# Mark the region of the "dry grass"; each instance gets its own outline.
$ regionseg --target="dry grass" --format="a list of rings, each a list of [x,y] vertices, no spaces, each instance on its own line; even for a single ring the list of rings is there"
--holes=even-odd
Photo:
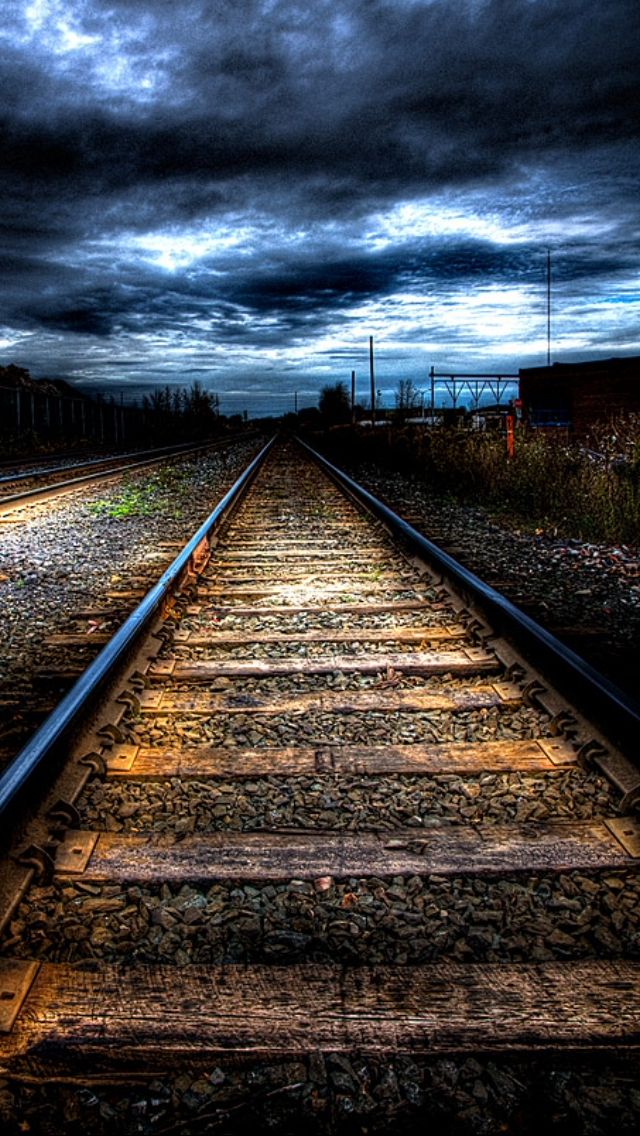
[[[552,527],[567,536],[596,541],[632,544],[640,543],[640,415],[620,418],[597,429],[586,447],[552,436],[525,430],[517,432],[515,457],[508,462],[504,436],[498,432],[476,433],[460,429],[412,430],[398,426],[374,436],[361,434],[332,439],[332,449],[337,461],[340,456],[337,446],[348,460],[362,460],[392,468],[430,484],[439,494],[466,503],[480,503],[540,527]]]

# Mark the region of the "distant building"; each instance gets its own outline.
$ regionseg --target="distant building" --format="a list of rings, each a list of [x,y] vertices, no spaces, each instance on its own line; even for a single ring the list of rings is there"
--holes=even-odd
[[[613,414],[623,411],[640,413],[640,356],[574,363],[556,363],[550,366],[521,369],[519,373],[519,391],[524,422],[535,428],[563,428],[577,435],[586,435],[595,422],[608,419]]]

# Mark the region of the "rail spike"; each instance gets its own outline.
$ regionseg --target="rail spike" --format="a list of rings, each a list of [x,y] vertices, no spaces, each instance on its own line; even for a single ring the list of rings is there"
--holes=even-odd
[[[97,751],[91,751],[78,759],[78,764],[89,767],[94,776],[104,777],[107,770],[107,766],[104,755]]]
[[[550,720],[549,725],[550,731],[553,735],[557,735],[561,734],[568,738],[575,737],[578,729],[578,721],[575,715],[567,709],[562,709],[555,714]]]
[[[50,883],[53,878],[55,867],[54,857],[55,847],[46,847],[33,843],[16,855],[15,860],[20,866],[33,870],[35,882],[40,885]]]
[[[60,798],[51,807],[47,813],[47,818],[56,824],[56,829],[65,828],[81,828],[81,820],[80,815],[75,805],[64,799]]]

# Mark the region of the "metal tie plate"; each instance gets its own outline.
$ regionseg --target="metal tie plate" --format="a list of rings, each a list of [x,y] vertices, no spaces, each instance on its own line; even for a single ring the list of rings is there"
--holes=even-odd
[[[634,818],[624,816],[620,817],[605,818],[604,823],[614,837],[622,846],[631,858],[640,858],[640,823]]]
[[[71,875],[82,874],[86,869],[99,837],[99,833],[88,831],[68,831],[63,842],[57,848],[55,860],[55,875]]]
[[[0,1033],[9,1033],[13,1026],[34,981],[40,967],[40,963],[26,960],[0,959]]]
[[[551,739],[538,740],[538,745],[553,764],[558,766],[577,765],[577,758],[575,749],[571,743],[567,740],[563,739]]]
[[[109,773],[114,772],[130,772],[135,762],[140,746],[124,744],[116,746],[106,757],[106,768]]]

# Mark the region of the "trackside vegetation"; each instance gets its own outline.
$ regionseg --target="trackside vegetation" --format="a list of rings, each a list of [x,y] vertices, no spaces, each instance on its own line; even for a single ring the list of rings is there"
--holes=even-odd
[[[632,544],[640,544],[640,415],[626,415],[597,428],[587,443],[569,442],[565,438],[525,429],[517,430],[514,458],[507,460],[504,434],[499,431],[475,432],[467,429],[423,428],[396,426],[380,428],[374,435],[364,431],[340,431],[329,436],[326,450],[350,465],[365,462],[392,469],[429,484],[436,493],[462,503],[481,504],[498,513],[509,513],[518,523],[553,530],[565,536],[585,540]]]

